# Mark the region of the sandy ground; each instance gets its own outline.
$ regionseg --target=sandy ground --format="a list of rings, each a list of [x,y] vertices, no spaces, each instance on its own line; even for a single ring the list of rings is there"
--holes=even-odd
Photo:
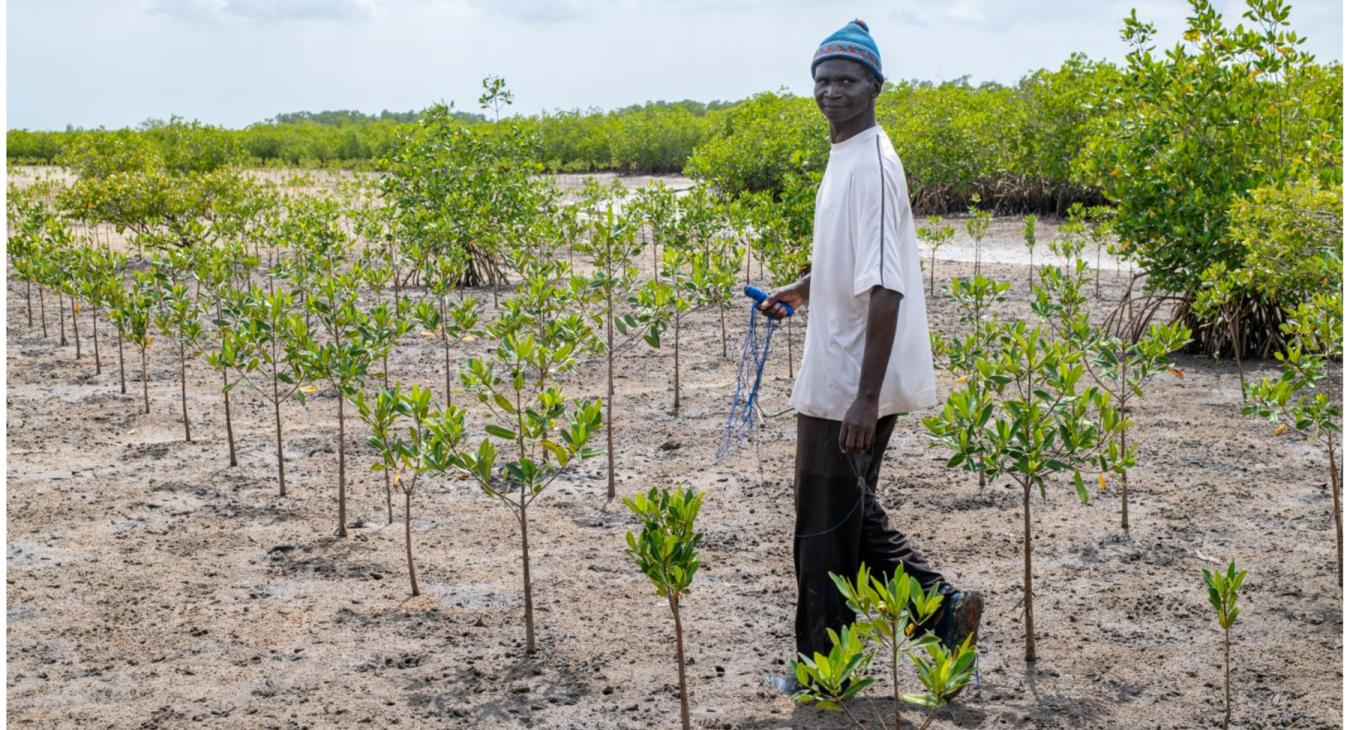
[[[654,728],[679,724],[669,610],[623,553],[623,533],[634,526],[621,503],[605,503],[604,458],[593,459],[548,489],[530,513],[540,652],[525,656],[517,529],[511,514],[461,480],[433,477],[415,497],[413,526],[422,596],[409,597],[400,520],[386,525],[383,486],[360,427],[348,427],[350,537],[336,539],[336,400],[328,395],[285,406],[289,497],[277,498],[270,409],[243,389],[231,396],[241,465],[228,468],[218,378],[200,359],[188,367],[194,443],[183,442],[175,361],[166,347],[151,349],[151,414],[140,414],[139,364],[128,349],[128,394],[119,393],[113,329],[100,322],[103,374],[95,375],[85,311],[83,358],[56,344],[55,299],[46,299],[50,338],[26,324],[24,288],[11,279],[7,293],[8,720],[18,727],[463,727]],[[917,417],[901,419],[887,453],[879,494],[891,517],[957,585],[984,591],[987,607],[980,645],[983,682],[938,717],[937,728],[1210,728],[1222,719],[1222,639],[1199,573],[1234,558],[1250,571],[1233,646],[1234,728],[1332,728],[1341,726],[1342,617],[1324,453],[1241,414],[1237,375],[1231,364],[1181,355],[1185,378],[1160,377],[1135,413],[1140,463],[1132,473],[1132,531],[1121,532],[1114,489],[1083,507],[1065,482],[1034,506],[1039,661],[1031,668],[1022,660],[1020,492],[999,480],[981,495],[972,476],[943,469],[945,454],[928,445]],[[619,363],[616,436],[620,493],[682,483],[705,491],[703,566],[684,605],[689,678],[697,728],[844,728],[843,718],[772,695],[760,679],[791,659],[794,589],[791,560],[793,419],[771,418],[756,443],[720,465],[712,463],[735,378],[735,362],[721,357],[716,311],[701,310],[684,327],[682,415],[671,417],[671,350],[628,349]],[[410,336],[391,363],[394,378],[443,390],[439,350],[428,340]],[[782,333],[762,389],[765,411],[783,411],[791,387]],[[1013,283],[1004,316],[1029,316],[1025,267],[995,263],[984,272]],[[603,364],[590,364],[565,382],[570,394],[600,395]],[[932,326],[946,333],[957,326],[954,306],[941,291],[928,304]],[[1099,314],[1120,294],[1123,278],[1106,269]],[[884,682],[859,701],[862,714],[886,710]],[[995,229],[1016,232],[997,246],[1020,247],[1020,220],[1002,220]],[[970,272],[969,265],[940,261],[937,279]],[[744,309],[729,316],[733,343],[744,332]],[[905,692],[918,689],[911,672],[901,670]]]

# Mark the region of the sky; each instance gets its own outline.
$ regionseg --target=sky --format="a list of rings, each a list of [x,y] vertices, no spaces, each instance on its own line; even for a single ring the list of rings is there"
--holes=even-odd
[[[939,81],[968,75],[973,82],[1013,83],[1034,69],[1058,67],[1072,52],[1121,63],[1127,50],[1118,33],[1131,8],[1157,27],[1160,47],[1179,40],[1190,5],[1183,0],[858,0],[849,4],[824,0],[123,0],[9,0],[7,10],[7,128],[124,127],[173,115],[236,129],[283,112],[339,109],[408,111],[445,100],[459,110],[477,112],[482,77],[502,75],[515,96],[514,113],[532,114],[560,109],[615,108],[651,100],[732,100],[779,88],[809,94],[809,60],[819,41],[854,17],[865,19],[875,36],[888,78]],[[1292,27],[1308,39],[1304,47],[1323,61],[1342,60],[1343,24],[1341,0],[1293,0]],[[1240,20],[1243,1],[1214,0],[1230,24]]]

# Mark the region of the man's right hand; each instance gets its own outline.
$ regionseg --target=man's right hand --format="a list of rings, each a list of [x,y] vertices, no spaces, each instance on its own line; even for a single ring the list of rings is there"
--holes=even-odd
[[[806,294],[807,290],[800,281],[787,286],[771,290],[759,306],[760,311],[775,320],[781,320],[787,316],[787,312],[780,304],[785,304],[791,307],[795,311],[800,309],[806,302],[807,298]]]

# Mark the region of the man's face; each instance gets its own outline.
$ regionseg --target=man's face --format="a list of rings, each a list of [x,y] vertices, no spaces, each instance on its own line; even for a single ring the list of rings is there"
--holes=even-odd
[[[868,110],[879,91],[875,78],[866,67],[857,62],[840,58],[823,60],[814,70],[814,97],[823,115],[832,123],[843,123]]]

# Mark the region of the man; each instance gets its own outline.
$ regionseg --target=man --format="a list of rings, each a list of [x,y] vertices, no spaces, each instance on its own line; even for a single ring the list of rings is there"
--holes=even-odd
[[[779,303],[798,308],[811,301],[803,362],[790,402],[798,413],[795,479],[796,528],[794,558],[798,587],[796,649],[807,656],[830,651],[826,628],[838,629],[855,619],[827,574],[855,576],[861,562],[875,574],[892,574],[898,564],[926,587],[938,586],[945,597],[932,629],[949,648],[976,632],[983,604],[979,593],[955,591],[890,524],[874,495],[881,462],[898,414],[931,406],[936,402],[932,361],[915,231],[903,169],[889,138],[876,122],[875,103],[883,84],[880,55],[865,23],[856,19],[823,41],[813,58],[814,98],[829,124],[832,148],[816,200],[811,272],[796,282],[771,292],[759,308],[775,319],[787,314]],[[782,691],[793,692],[795,680],[787,676],[773,682]]]

